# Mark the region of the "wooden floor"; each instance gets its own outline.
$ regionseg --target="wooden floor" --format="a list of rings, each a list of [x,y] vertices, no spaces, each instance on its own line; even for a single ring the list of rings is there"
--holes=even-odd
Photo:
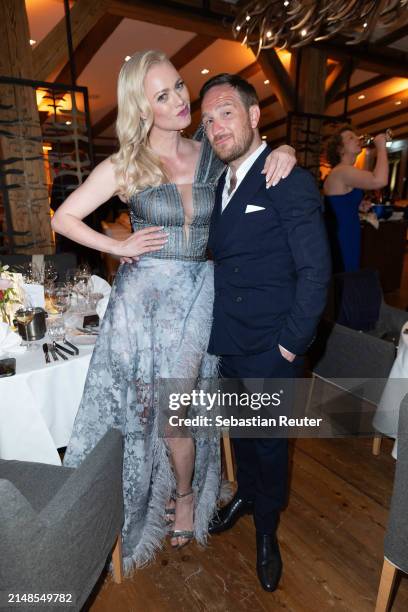
[[[260,588],[255,571],[255,532],[251,517],[245,517],[229,532],[211,538],[207,548],[191,545],[181,551],[173,552],[168,545],[147,568],[138,571],[121,585],[116,585],[109,579],[101,580],[85,608],[93,612],[249,612],[284,610],[291,612],[373,612],[383,558],[383,542],[392,488],[395,463],[391,456],[392,441],[383,439],[382,454],[375,458],[371,453],[371,439],[314,440],[296,440],[292,456],[292,478],[288,509],[283,513],[279,532],[284,570],[279,588],[271,595]],[[408,608],[408,576],[400,574],[391,612],[406,612]],[[408,259],[406,255],[401,291],[386,296],[386,302],[404,309],[408,304]]]
[[[181,551],[173,552],[168,545],[147,568],[138,571],[121,585],[116,585],[109,578],[95,589],[94,598],[87,608],[93,612],[180,612],[213,611],[236,612],[282,610],[297,612],[338,611],[373,612],[383,556],[383,541],[394,472],[394,461],[390,456],[391,442],[384,439],[382,454],[375,458],[371,453],[371,441],[367,439],[317,440],[297,440],[294,446],[291,491],[288,509],[283,513],[279,533],[284,569],[279,589],[273,594],[264,592],[259,586],[255,572],[255,533],[251,517],[244,517],[231,531],[211,538],[207,548],[191,545]],[[406,612],[408,608],[408,578],[402,576],[396,595],[392,612]]]

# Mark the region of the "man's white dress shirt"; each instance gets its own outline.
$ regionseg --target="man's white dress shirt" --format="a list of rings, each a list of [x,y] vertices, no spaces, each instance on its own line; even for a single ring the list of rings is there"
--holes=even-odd
[[[222,196],[222,213],[232,197],[235,193],[240,184],[252,166],[255,161],[259,156],[267,145],[264,141],[249,157],[244,160],[238,168],[236,172],[236,185],[233,191],[229,194],[230,185],[231,177],[231,168],[228,169],[225,180],[225,183]]]

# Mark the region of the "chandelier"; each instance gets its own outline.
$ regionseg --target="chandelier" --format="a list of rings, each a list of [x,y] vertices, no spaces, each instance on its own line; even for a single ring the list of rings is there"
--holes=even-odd
[[[238,15],[233,24],[234,36],[250,47],[257,47],[257,55],[262,49],[273,48],[293,48],[328,39],[340,33],[349,39],[345,44],[357,44],[369,38],[377,26],[385,27],[397,22],[408,10],[408,0],[253,0],[246,5]]]

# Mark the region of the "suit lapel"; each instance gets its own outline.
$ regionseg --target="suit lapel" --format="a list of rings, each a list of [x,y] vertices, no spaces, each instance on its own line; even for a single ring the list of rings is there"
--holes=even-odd
[[[251,203],[251,196],[257,192],[262,185],[265,185],[265,175],[261,173],[265,163],[265,159],[271,151],[267,146],[261,153],[255,161],[240,184],[224,211],[218,219],[217,228],[217,232],[224,228],[224,236],[227,229],[229,234],[233,226],[244,212],[247,204]],[[222,183],[225,184],[225,175]],[[222,196],[222,189],[221,191],[220,201]]]
[[[227,167],[220,177],[217,186],[215,193],[215,200],[210,222],[209,239],[209,246],[212,250],[214,243],[217,229],[221,215],[222,205],[222,195],[225,183],[226,174],[228,169]]]

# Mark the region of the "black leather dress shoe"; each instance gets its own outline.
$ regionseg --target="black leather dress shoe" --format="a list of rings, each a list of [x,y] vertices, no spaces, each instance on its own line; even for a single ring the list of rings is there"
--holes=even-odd
[[[233,526],[241,516],[248,514],[252,514],[254,505],[252,501],[247,501],[235,495],[232,500],[226,505],[220,509],[217,516],[213,518],[209,525],[209,534],[216,534],[227,530]]]
[[[282,562],[276,534],[261,534],[257,532],[256,538],[257,548],[257,572],[259,580],[263,589],[270,592],[276,591],[282,572]]]

